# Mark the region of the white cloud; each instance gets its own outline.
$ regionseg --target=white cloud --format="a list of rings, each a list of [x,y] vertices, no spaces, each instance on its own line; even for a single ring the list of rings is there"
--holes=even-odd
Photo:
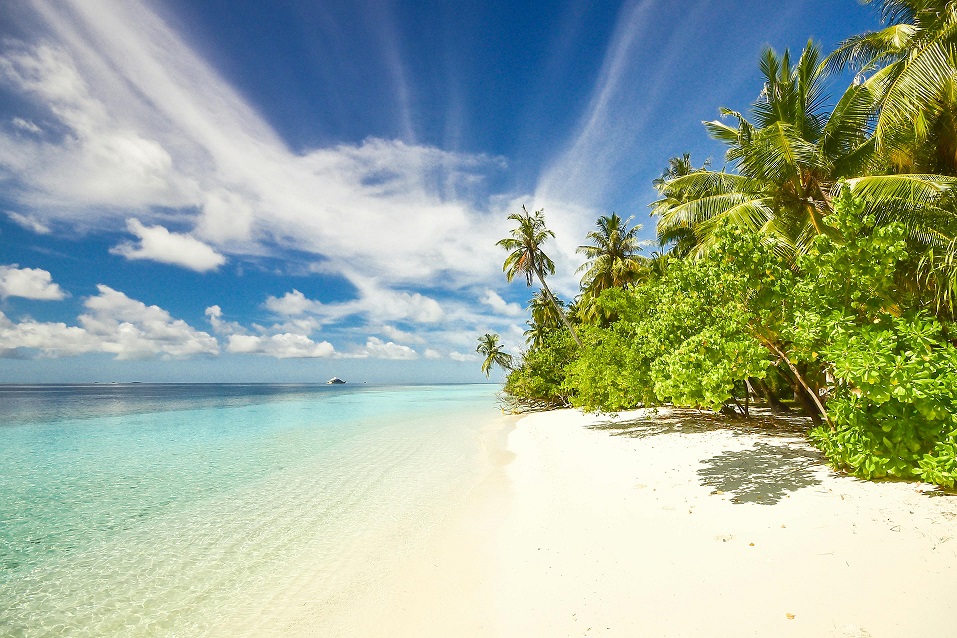
[[[292,317],[304,314],[308,311],[323,307],[319,302],[307,299],[304,294],[294,289],[281,297],[268,296],[264,304],[267,309],[281,316],[285,316]]]
[[[418,354],[410,347],[392,342],[384,342],[380,339],[376,337],[369,337],[364,348],[361,349],[351,356],[366,358],[400,360],[410,360],[418,358]]]
[[[280,323],[275,324],[269,328],[264,330],[266,332],[271,332],[275,333],[284,332],[309,336],[314,332],[321,329],[322,325],[315,317],[299,317]]]
[[[19,117],[14,117],[11,121],[14,127],[23,131],[33,134],[38,134],[42,132],[42,129],[33,122]]]
[[[430,339],[439,330],[448,335],[501,321],[501,314],[518,316],[515,303],[483,309],[476,297],[501,281],[502,250],[494,244],[510,230],[506,216],[531,197],[490,192],[489,178],[499,178],[506,164],[502,158],[450,151],[409,141],[376,139],[303,150],[291,148],[263,117],[143,1],[32,0],[34,16],[46,35],[40,45],[5,42],[0,49],[0,84],[30,104],[45,128],[63,133],[34,137],[0,129],[0,168],[16,183],[17,205],[23,213],[38,214],[56,230],[75,226],[109,232],[128,227],[139,239],[113,249],[129,258],[152,259],[203,271],[249,256],[289,256],[319,264],[322,274],[345,277],[357,291],[353,301],[322,303],[296,291],[266,300],[266,307],[281,318],[280,325],[246,332],[306,334],[307,325],[281,327],[286,318],[311,317],[324,327],[347,318],[361,317],[366,335],[387,324],[425,335],[444,352],[464,346]],[[561,237],[553,256],[562,273],[573,273],[582,226],[580,211],[550,198],[549,223]],[[555,283],[569,296],[576,282],[571,274]],[[381,334],[396,343],[414,341]],[[193,229],[186,235],[167,228]]]
[[[110,252],[134,260],[145,259],[180,266],[200,272],[215,270],[226,261],[224,256],[216,252],[213,248],[189,235],[171,232],[162,226],[146,226],[136,219],[128,219],[127,224],[128,230],[140,239],[139,246],[129,242],[123,243],[111,248]]]
[[[198,234],[214,242],[221,243],[235,240],[244,241],[250,239],[254,215],[254,209],[250,202],[255,196],[244,196],[222,188],[206,194],[201,216],[197,228]]]
[[[282,333],[269,336],[243,335],[231,335],[228,342],[227,351],[233,353],[262,354],[281,359],[294,358],[324,358],[333,356],[335,352],[333,347],[328,341],[316,342],[301,334]]]
[[[481,360],[479,356],[475,354],[471,353],[462,353],[454,351],[449,354],[449,359],[459,362],[475,362]]]
[[[433,349],[429,348],[424,351],[424,358],[430,360],[437,360],[442,358],[441,353]]]
[[[497,275],[498,250],[494,245],[505,224],[505,215],[484,194],[484,176],[500,172],[505,164],[500,158],[453,152],[397,140],[369,140],[294,153],[259,114],[142,1],[118,3],[74,0],[56,4],[35,0],[34,9],[60,45],[11,48],[0,59],[0,73],[9,88],[32,100],[68,131],[67,141],[38,141],[0,135],[0,164],[22,184],[23,203],[78,224],[96,222],[101,229],[133,213],[146,223],[157,223],[156,210],[195,230],[196,235],[237,254],[293,249],[321,255],[335,273],[378,280],[381,285],[438,284],[453,289]]]
[[[0,311],[0,353],[11,356],[16,354],[18,348],[39,349],[48,357],[69,356],[100,350],[99,340],[83,328],[74,326],[68,326],[64,323],[40,322],[29,319],[15,324]]]
[[[239,334],[247,334],[246,329],[238,323],[224,320],[222,309],[216,304],[205,309],[204,313],[212,328],[215,333],[224,335]]]
[[[484,304],[492,308],[495,312],[511,316],[517,316],[523,314],[523,309],[518,303],[508,303],[499,295],[494,291],[487,288],[480,301]]]
[[[52,282],[52,274],[43,269],[19,268],[17,264],[0,266],[0,298],[13,297],[20,297],[38,300],[63,300],[67,295],[58,284]]]
[[[142,359],[160,356],[167,358],[184,358],[205,354],[214,355],[219,353],[218,341],[207,333],[196,330],[181,320],[172,318],[168,312],[157,306],[149,306],[105,285],[98,285],[98,294],[83,301],[86,312],[78,317],[79,326],[68,326],[63,323],[43,323],[28,319],[15,324],[3,315],[0,321],[0,350],[13,351],[19,348],[39,349],[45,356],[67,356],[90,352],[104,352],[114,354],[117,360]]]
[[[304,294],[295,289],[280,297],[268,296],[264,304],[267,309],[283,317],[295,317],[305,315],[313,315],[322,323],[334,322],[349,316],[360,315],[375,323],[387,321],[405,321],[428,324],[441,321],[445,316],[442,306],[434,299],[416,292],[397,291],[385,288],[368,279],[357,278],[355,282],[359,291],[359,298],[345,302],[325,303],[307,298]]]
[[[88,311],[78,317],[79,324],[90,333],[98,337],[103,351],[116,354],[116,359],[129,359],[148,358],[158,355],[174,358],[184,358],[200,354],[219,354],[218,342],[206,332],[196,330],[180,319],[173,319],[167,311],[155,305],[149,306],[103,284],[97,286],[98,295],[87,298],[84,304]]]
[[[390,325],[384,325],[381,329],[382,334],[391,340],[399,342],[416,343],[423,343],[426,341],[423,338],[413,333],[402,330]]]
[[[31,215],[25,215],[8,210],[7,214],[10,220],[20,226],[37,234],[49,234],[51,230],[48,225]]]

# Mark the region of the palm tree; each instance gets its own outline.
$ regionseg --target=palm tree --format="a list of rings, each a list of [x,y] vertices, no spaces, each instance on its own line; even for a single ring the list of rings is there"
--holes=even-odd
[[[658,215],[658,237],[693,232],[695,253],[701,254],[710,246],[715,228],[725,220],[742,228],[759,232],[783,254],[791,255],[806,251],[814,237],[827,229],[821,222],[832,210],[831,200],[844,183],[863,201],[880,222],[903,220],[916,236],[938,233],[939,220],[953,216],[940,205],[954,179],[920,174],[874,175],[881,167],[874,138],[869,135],[869,126],[877,98],[868,83],[850,85],[829,114],[826,109],[826,97],[823,91],[825,65],[820,65],[819,47],[809,42],[793,66],[788,50],[781,56],[766,48],[760,61],[766,85],[752,108],[754,124],[738,112],[722,109],[722,115],[737,119],[737,127],[717,121],[703,123],[712,137],[728,145],[726,157],[736,172],[701,170],[664,182],[659,189],[662,198],[653,204],[653,214]]]
[[[527,322],[530,328],[524,332],[527,343],[533,347],[538,347],[549,333],[563,325],[561,317],[555,312],[555,308],[543,291],[538,290],[528,302],[531,319]],[[564,310],[564,304],[561,300],[557,300],[559,306]]]
[[[673,157],[669,159],[667,169],[657,178],[653,182],[654,187],[661,193],[666,195],[665,199],[657,201],[656,206],[664,208],[665,200],[670,208],[686,202],[690,199],[685,189],[674,187],[665,188],[668,183],[690,174],[708,170],[711,163],[710,159],[706,160],[702,166],[695,168],[692,163],[690,153],[686,153],[679,157]],[[688,225],[666,226],[659,224],[657,228],[657,239],[660,247],[670,246],[669,253],[676,256],[682,257],[693,251],[697,244],[694,233]]]
[[[846,38],[823,64],[829,70],[842,70],[849,67],[859,71],[861,79],[870,74],[865,83],[877,98],[877,118],[874,130],[876,142],[887,158],[898,170],[931,172],[957,176],[957,102],[955,98],[957,79],[957,5],[950,0],[862,0],[866,4],[877,4],[887,27]]]
[[[543,208],[531,215],[523,204],[523,214],[516,213],[509,215],[508,219],[518,222],[518,226],[511,231],[511,236],[500,240],[495,244],[510,252],[502,266],[508,282],[512,281],[517,274],[524,274],[528,286],[532,285],[533,277],[537,277],[544,293],[567,328],[578,346],[582,345],[580,339],[545,282],[545,274],[555,274],[555,263],[544,253],[541,247],[549,237],[554,238],[554,233],[545,226]]]
[[[502,346],[499,342],[499,334],[486,333],[478,339],[479,344],[476,349],[476,352],[485,357],[482,366],[482,370],[488,379],[492,367],[497,366],[507,371],[512,369],[513,363],[512,356],[504,351]]]
[[[598,230],[589,232],[586,236],[593,244],[578,247],[577,252],[586,256],[587,260],[577,272],[585,272],[582,282],[583,291],[592,295],[597,295],[603,290],[614,287],[623,288],[639,280],[644,269],[646,260],[638,255],[644,243],[637,235],[643,226],[637,225],[629,229],[627,225],[628,220],[623,220],[614,213],[610,216],[600,216],[596,223]]]

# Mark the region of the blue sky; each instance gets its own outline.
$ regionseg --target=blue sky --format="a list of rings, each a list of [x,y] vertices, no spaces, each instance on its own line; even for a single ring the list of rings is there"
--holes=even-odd
[[[508,234],[508,213],[542,207],[557,239],[546,248],[558,266],[553,286],[569,299],[576,292],[577,247],[600,214],[632,215],[653,236],[647,205],[656,196],[650,182],[681,152],[722,165],[721,149],[707,138],[700,121],[715,118],[721,105],[744,111],[761,90],[757,61],[762,47],[800,49],[810,36],[828,49],[848,35],[879,26],[874,10],[849,0],[733,1],[524,2],[163,0],[0,0],[0,382],[175,381],[322,381],[331,376],[373,382],[481,381],[474,349],[477,336],[491,330],[516,352],[522,346],[523,306],[533,291],[504,281],[496,240]]]

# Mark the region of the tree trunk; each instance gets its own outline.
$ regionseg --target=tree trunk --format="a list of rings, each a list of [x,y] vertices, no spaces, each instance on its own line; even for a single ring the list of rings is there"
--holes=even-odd
[[[806,392],[806,396],[810,398],[821,416],[825,420],[832,431],[835,429],[833,423],[830,419],[824,407],[821,403],[817,395],[809,386],[797,368],[784,353],[773,344],[768,341],[768,344],[782,359],[789,367],[795,378],[800,384]]]
[[[773,411],[778,412],[787,412],[788,408],[776,397],[773,390],[766,382],[757,379],[752,383],[758,395],[765,399]]]
[[[554,296],[549,289],[541,272],[536,267],[535,272],[538,277],[544,291],[551,302],[558,315],[564,324],[569,330],[572,337],[580,349],[582,347],[582,343],[573,327],[567,318],[564,312],[558,304]]]

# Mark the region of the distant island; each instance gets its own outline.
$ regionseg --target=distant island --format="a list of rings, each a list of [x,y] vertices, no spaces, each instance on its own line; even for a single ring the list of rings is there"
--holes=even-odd
[[[327,381],[327,384],[333,385],[340,384],[344,384],[347,382],[337,377],[332,377],[331,379]]]

